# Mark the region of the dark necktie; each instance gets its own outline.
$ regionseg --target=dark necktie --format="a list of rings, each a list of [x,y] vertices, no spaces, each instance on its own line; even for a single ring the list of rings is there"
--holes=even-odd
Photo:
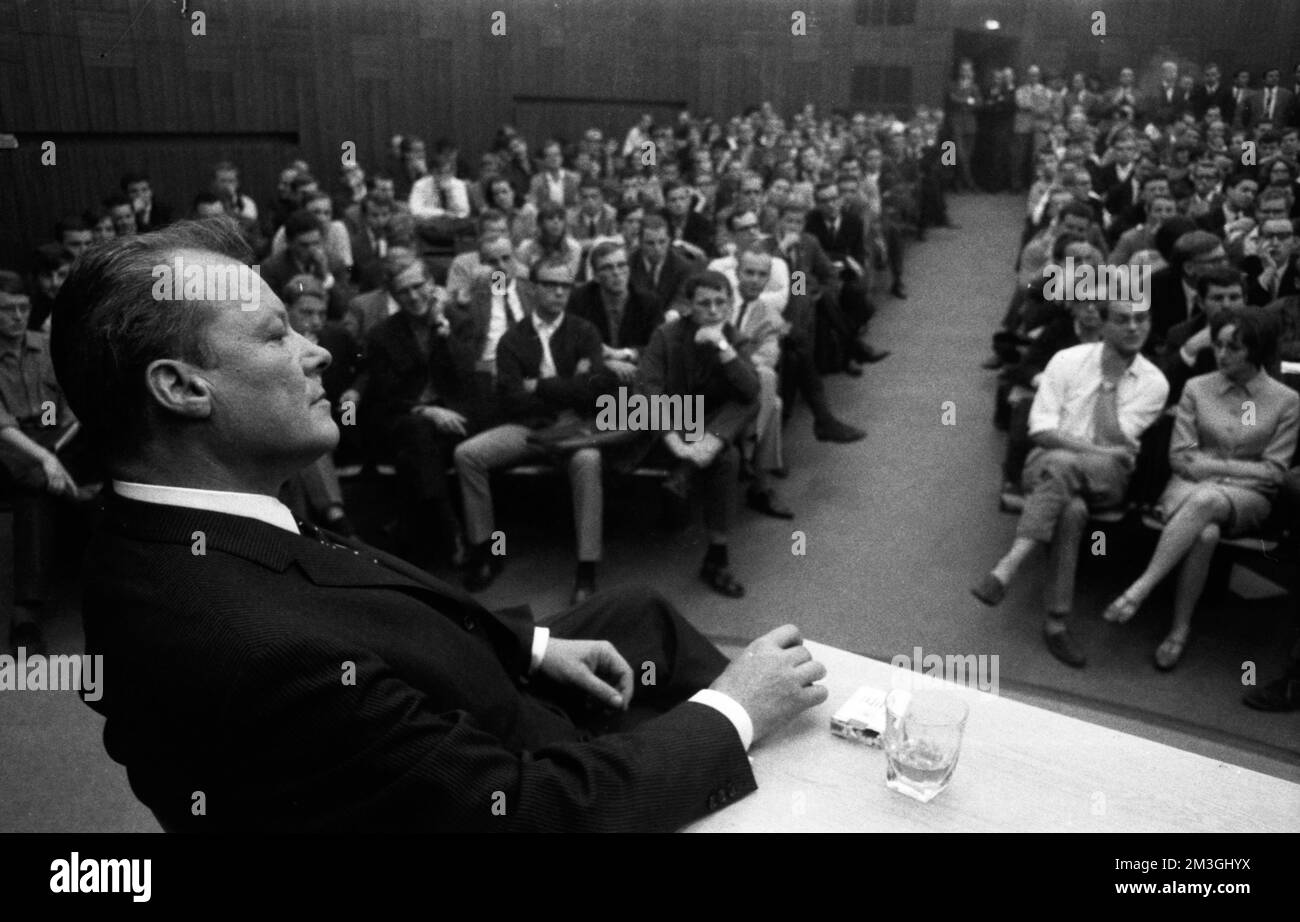
[[[1118,412],[1118,382],[1104,380],[1097,394],[1093,415],[1094,442],[1102,446],[1126,446],[1128,442],[1119,423]]]
[[[738,313],[735,325],[737,331],[743,330],[743,325],[749,308],[753,301],[751,300],[744,300]]]

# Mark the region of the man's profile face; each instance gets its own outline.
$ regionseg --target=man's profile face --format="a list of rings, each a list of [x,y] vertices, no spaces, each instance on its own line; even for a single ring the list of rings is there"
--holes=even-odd
[[[667,229],[657,227],[644,230],[641,237],[641,248],[643,253],[652,264],[656,265],[663,261],[669,248],[669,235]]]
[[[336,447],[339,434],[320,377],[330,361],[330,352],[312,343],[293,329],[283,304],[266,282],[262,282],[256,309],[244,310],[239,301],[215,302],[207,309],[212,313],[204,335],[213,366],[197,372],[210,388],[211,412],[205,421],[212,429],[209,445],[235,469],[257,466],[276,468],[305,464]],[[233,261],[213,253],[183,251],[186,264],[227,265]]]
[[[1141,349],[1150,331],[1150,312],[1146,310],[1136,310],[1131,302],[1111,302],[1105,314],[1105,321],[1103,327],[1103,339],[1122,356],[1129,357],[1136,355]]]
[[[731,310],[730,292],[720,288],[712,288],[701,285],[695,289],[690,306],[690,316],[696,325],[702,327],[713,327],[724,323]]]
[[[1203,298],[1203,307],[1208,319],[1213,322],[1217,316],[1228,310],[1240,310],[1244,305],[1244,293],[1241,284],[1220,285],[1208,284],[1206,292]]]
[[[30,313],[30,301],[26,295],[0,292],[0,338],[9,341],[13,341],[21,338],[26,330]]]
[[[543,320],[548,322],[557,318],[563,313],[573,286],[573,276],[565,266],[545,266],[538,271],[536,283],[540,296],[537,303],[537,311]]]
[[[75,257],[79,257],[92,242],[93,236],[91,229],[83,230],[68,230],[63,232],[61,243]]]
[[[762,293],[770,278],[772,259],[767,254],[744,253],[740,258],[737,270],[738,287],[742,298],[749,300],[756,298]]]
[[[630,266],[626,250],[620,248],[609,253],[602,257],[598,264],[592,264],[598,284],[605,293],[613,295],[622,295],[628,291],[630,276]]]

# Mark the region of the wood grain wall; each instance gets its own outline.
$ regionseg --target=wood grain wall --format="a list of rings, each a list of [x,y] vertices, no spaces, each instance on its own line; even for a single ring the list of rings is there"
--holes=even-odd
[[[850,73],[858,65],[910,66],[914,103],[938,102],[950,66],[954,28],[979,29],[991,17],[1021,40],[1021,57],[1046,65],[1093,63],[1110,75],[1127,62],[1148,65],[1169,54],[1195,61],[1214,56],[1228,67],[1274,61],[1289,70],[1300,46],[1300,2],[1279,0],[917,0],[911,26],[857,26],[855,0],[33,0],[0,0],[0,131],[19,135],[19,150],[0,150],[0,262],[14,265],[65,211],[79,211],[112,189],[124,168],[148,168],[160,198],[182,207],[205,186],[211,162],[229,156],[243,164],[245,184],[260,201],[271,191],[277,167],[292,154],[306,157],[326,182],[333,182],[342,143],[355,142],[362,163],[379,163],[393,132],[455,137],[470,160],[503,121],[536,133],[547,124],[569,135],[591,118],[621,130],[642,109],[662,110],[684,101],[694,111],[725,115],[767,98],[787,113],[810,99],[827,108],[851,106]],[[1105,41],[1088,34],[1089,16],[1099,6],[1109,15]],[[40,165],[40,143],[57,143],[57,165]],[[791,35],[793,10],[807,15],[807,35]],[[206,15],[206,36],[190,34],[194,9]],[[492,35],[493,12],[505,13],[506,35]]]

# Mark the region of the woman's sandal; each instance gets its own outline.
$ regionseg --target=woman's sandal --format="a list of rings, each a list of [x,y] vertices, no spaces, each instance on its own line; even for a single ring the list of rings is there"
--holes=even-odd
[[[713,589],[723,595],[732,598],[741,598],[744,594],[744,588],[734,577],[727,567],[714,564],[705,564],[701,567],[700,577]]]
[[[1183,655],[1187,642],[1186,637],[1180,639],[1169,634],[1157,648],[1154,654],[1155,666],[1162,671],[1169,671],[1175,668]]]
[[[1132,619],[1136,614],[1142,603],[1131,598],[1128,594],[1124,593],[1114,600],[1103,613],[1103,621],[1122,624]]]

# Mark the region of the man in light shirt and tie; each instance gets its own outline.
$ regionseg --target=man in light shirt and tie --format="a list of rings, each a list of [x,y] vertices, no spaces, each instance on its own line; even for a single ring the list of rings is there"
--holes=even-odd
[[[1086,665],[1086,654],[1066,628],[1073,601],[1074,579],[1082,537],[1091,511],[1117,508],[1123,503],[1136,461],[1140,437],[1156,420],[1165,407],[1169,384],[1159,369],[1140,354],[1150,329],[1150,312],[1126,301],[1101,302],[1104,319],[1102,342],[1073,346],[1055,354],[1043,371],[1030,413],[1029,434],[1036,446],[1027,459],[1023,477],[1026,500],[1010,550],[971,591],[984,605],[997,606],[1022,563],[1040,546],[1049,550],[1051,571],[1047,582],[1044,633],[1049,652],[1075,669]]]

